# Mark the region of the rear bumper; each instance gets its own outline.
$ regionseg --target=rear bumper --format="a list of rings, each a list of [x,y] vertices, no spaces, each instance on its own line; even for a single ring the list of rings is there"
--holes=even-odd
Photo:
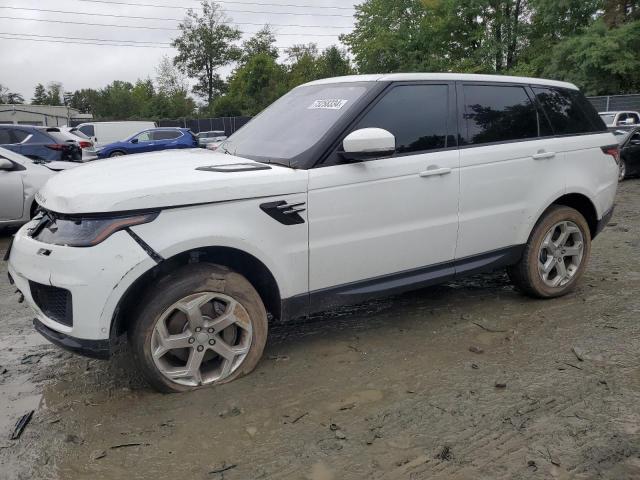
[[[602,232],[609,223],[611,220],[613,216],[615,207],[613,207],[605,213],[602,218],[598,221],[595,234],[593,238],[594,238]]]
[[[64,349],[86,357],[107,360],[111,355],[111,344],[109,340],[91,340],[79,339],[54,330],[48,327],[37,319],[33,319],[33,323],[35,330],[52,343]]]

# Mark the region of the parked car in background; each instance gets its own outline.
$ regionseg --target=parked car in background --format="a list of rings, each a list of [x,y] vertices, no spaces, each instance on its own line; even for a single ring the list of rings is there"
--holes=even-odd
[[[82,161],[82,150],[78,142],[70,134],[64,133],[57,127],[43,127],[6,124],[8,125],[0,125],[0,146],[35,160],[46,162],[55,161]]]
[[[95,147],[90,139],[75,127],[59,127],[62,134],[66,136],[69,140],[77,142],[82,151],[82,156],[81,161],[86,162],[94,160],[98,158],[97,156]]]
[[[227,139],[224,131],[209,131],[207,132],[201,132],[195,135],[198,140],[199,147],[206,148],[209,144],[213,143],[217,143],[218,145],[223,141]]]
[[[612,111],[608,112],[599,112],[600,116],[607,126],[608,127],[612,127],[629,126],[640,125],[640,113],[635,111]]]
[[[504,76],[414,73],[354,76],[316,81],[293,89],[229,138],[217,153],[194,150],[139,155],[126,162],[98,161],[52,179],[36,197],[43,212],[42,221],[24,226],[16,235],[9,257],[8,273],[35,312],[34,328],[54,343],[79,353],[107,359],[113,352],[119,335],[127,334],[137,367],[155,388],[169,393],[230,382],[254,370],[264,350],[270,317],[283,321],[340,306],[421,288],[460,277],[506,267],[511,280],[523,293],[538,298],[556,298],[575,290],[589,263],[592,241],[611,220],[618,183],[619,144],[575,85],[547,80]],[[49,256],[36,255],[42,249],[52,252]]]
[[[154,128],[156,127],[155,122],[145,121],[119,121],[117,122],[92,122],[79,124],[76,128],[91,140],[96,148],[115,142],[124,140],[143,130]]]
[[[179,128],[155,128],[138,133],[130,138],[126,140],[109,144],[97,150],[97,154],[99,158],[113,157],[131,154],[142,153],[172,149],[197,148],[198,142],[195,136],[189,129]]]
[[[637,127],[631,130],[618,130],[613,132],[619,140],[620,148],[620,172],[619,179],[621,181],[628,177],[640,175],[640,127]]]
[[[34,216],[37,206],[34,197],[36,193],[52,175],[60,171],[80,166],[80,163],[55,161],[44,163],[38,162],[4,148],[0,148],[0,227],[19,225],[28,221]]]

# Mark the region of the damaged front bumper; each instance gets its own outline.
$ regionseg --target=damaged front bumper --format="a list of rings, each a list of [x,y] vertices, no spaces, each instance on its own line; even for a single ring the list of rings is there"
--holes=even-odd
[[[32,221],[17,232],[12,243],[8,258],[8,272],[16,287],[36,314],[35,326],[37,331],[53,343],[80,354],[97,358],[105,358],[109,356],[112,341],[111,324],[120,298],[139,276],[157,264],[126,231],[117,232],[96,246],[79,248],[47,244],[33,239],[27,234],[34,225]]]

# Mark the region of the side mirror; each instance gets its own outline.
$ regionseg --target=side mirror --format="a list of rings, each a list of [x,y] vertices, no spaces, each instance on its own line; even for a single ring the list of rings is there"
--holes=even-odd
[[[339,153],[347,162],[358,162],[370,159],[375,159],[389,157],[395,153],[396,149],[396,143],[395,136],[386,130],[377,128],[365,128],[353,132],[346,137],[343,142],[343,150]]]
[[[135,138],[131,140],[130,143],[135,144],[137,144],[139,142],[138,138]]]
[[[12,170],[14,167],[13,163],[7,159],[3,158],[0,158],[0,170],[3,171]]]

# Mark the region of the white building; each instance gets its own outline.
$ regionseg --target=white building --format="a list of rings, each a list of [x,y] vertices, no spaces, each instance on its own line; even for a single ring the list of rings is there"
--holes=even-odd
[[[63,106],[35,105],[24,105],[0,104],[0,124],[15,124],[45,126],[62,126],[67,125],[74,121],[78,124],[78,121],[87,121],[93,118],[91,114],[82,114],[77,110]]]

